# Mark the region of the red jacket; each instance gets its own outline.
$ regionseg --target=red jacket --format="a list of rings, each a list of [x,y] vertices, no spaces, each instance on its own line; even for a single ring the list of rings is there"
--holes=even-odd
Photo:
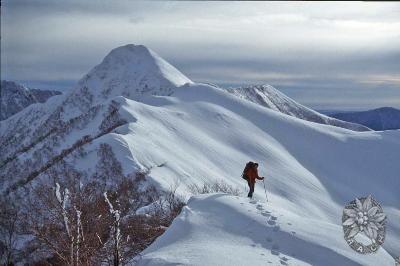
[[[262,180],[264,178],[260,177],[259,177],[257,168],[253,167],[249,169],[248,168],[246,175],[248,177],[248,181],[251,183],[255,183],[256,181],[256,179]]]

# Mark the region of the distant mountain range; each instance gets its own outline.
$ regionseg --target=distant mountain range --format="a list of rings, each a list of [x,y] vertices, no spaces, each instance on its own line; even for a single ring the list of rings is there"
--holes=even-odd
[[[327,114],[331,117],[339,119],[348,122],[360,124],[365,126],[374,130],[383,130],[400,129],[400,110],[395,108],[389,107],[381,107],[383,108],[372,109],[374,110],[362,111],[344,112]]]
[[[365,126],[351,122],[347,122],[336,119],[320,113],[300,104],[270,85],[255,85],[251,86],[228,89],[227,91],[241,98],[282,113],[301,119],[317,123],[335,126],[357,131],[370,131],[371,129]]]
[[[19,112],[30,105],[36,103],[43,103],[47,101],[47,99],[53,96],[62,94],[61,92],[53,90],[41,90],[28,88],[23,85],[17,83],[13,81],[2,80],[1,83],[0,93],[1,97],[1,103],[0,120],[4,120],[13,115]]]

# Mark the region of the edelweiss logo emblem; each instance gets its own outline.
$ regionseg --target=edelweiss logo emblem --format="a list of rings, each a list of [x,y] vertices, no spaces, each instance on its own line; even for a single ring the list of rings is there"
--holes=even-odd
[[[362,254],[372,253],[378,250],[379,246],[383,244],[385,237],[385,227],[386,217],[379,203],[369,195],[369,197],[357,198],[344,207],[342,221],[345,239],[352,249]]]

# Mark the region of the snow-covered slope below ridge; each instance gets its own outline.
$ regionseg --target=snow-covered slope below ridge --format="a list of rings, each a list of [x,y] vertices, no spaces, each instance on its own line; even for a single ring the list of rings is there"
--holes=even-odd
[[[273,87],[269,85],[256,85],[252,86],[227,89],[227,91],[239,97],[253,102],[269,108],[276,111],[302,119],[313,122],[341,127],[357,131],[370,131],[371,129],[365,126],[358,124],[344,121],[324,115],[298,103]]]
[[[84,152],[77,156],[68,153],[64,158],[75,167],[92,173],[98,157],[96,151],[101,142],[111,145],[117,158],[122,164],[125,173],[146,169],[150,169],[150,181],[166,190],[177,181],[179,185],[178,192],[189,197],[187,186],[194,183],[211,182],[221,179],[230,184],[245,189],[245,184],[239,176],[246,161],[252,160],[260,162],[260,174],[267,177],[266,182],[272,206],[283,209],[297,218],[300,224],[312,219],[339,227],[341,222],[342,209],[344,205],[355,198],[371,194],[381,203],[388,216],[388,230],[384,248],[394,254],[400,254],[400,205],[399,186],[400,131],[380,132],[356,132],[331,126],[318,124],[291,117],[239,98],[217,87],[193,83],[169,64],[164,69],[161,59],[153,52],[140,53],[146,47],[129,45],[112,50],[104,61],[81,80],[71,93],[51,99],[43,105],[30,107],[6,121],[0,122],[0,141],[3,147],[2,158],[17,158],[19,163],[13,166],[16,159],[8,160],[2,170],[1,189],[15,194],[21,191],[15,184],[24,185],[47,179],[42,173],[27,180],[27,175],[85,136],[90,135],[94,139],[81,147]],[[264,189],[257,185],[255,193],[256,198],[263,198]],[[322,230],[328,239],[337,235],[337,231]],[[353,252],[342,239],[341,249]],[[313,235],[315,228],[311,228],[303,233]],[[317,246],[326,245],[316,240],[311,240]],[[380,253],[382,261],[386,261],[387,254]],[[4,169],[14,170],[13,175],[8,175]],[[137,66],[139,62],[149,68]],[[136,70],[135,76],[128,68]]]

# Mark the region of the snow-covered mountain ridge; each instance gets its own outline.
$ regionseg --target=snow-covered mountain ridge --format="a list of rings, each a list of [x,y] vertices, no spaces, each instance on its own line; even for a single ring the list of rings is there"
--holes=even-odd
[[[343,121],[324,115],[313,110],[296,102],[270,85],[255,85],[252,86],[229,89],[227,91],[239,97],[259,104],[276,111],[302,119],[313,122],[341,127],[357,131],[367,131],[372,130],[367,127],[359,124]]]
[[[47,180],[46,170],[62,172],[63,161],[70,166],[91,174],[97,170],[95,165],[99,158],[98,152],[100,145],[106,143],[111,147],[125,174],[148,169],[150,182],[165,190],[177,181],[179,193],[189,197],[188,186],[222,179],[228,184],[242,188],[246,186],[240,176],[246,161],[252,160],[260,162],[260,174],[267,177],[266,182],[272,208],[279,208],[296,217],[296,223],[303,224],[309,219],[322,222],[314,224],[313,228],[304,229],[304,235],[313,235],[315,228],[320,226],[325,238],[334,239],[353,266],[364,260],[355,258],[347,243],[336,236],[340,227],[343,206],[356,197],[372,194],[382,205],[388,216],[387,238],[383,248],[393,254],[400,253],[400,226],[397,222],[400,218],[400,197],[398,193],[400,166],[397,162],[400,157],[400,131],[380,132],[358,132],[327,125],[321,125],[283,114],[231,94],[218,87],[194,83],[147,48],[142,52],[143,47],[128,45],[113,50],[102,63],[89,72],[70,93],[49,99],[45,104],[31,106],[5,121],[0,122],[1,164],[1,193],[24,194],[38,182]],[[322,239],[308,239],[313,245],[326,247],[331,252],[336,252],[335,248],[325,246]],[[258,184],[254,196],[262,199],[264,191]],[[387,253],[383,252],[376,255],[383,262],[387,261]],[[118,179],[110,175],[110,183],[118,183]],[[326,224],[331,225],[335,230],[324,230]],[[229,223],[229,217],[220,216]],[[156,259],[148,264],[157,264]],[[304,264],[311,258],[304,258]],[[375,265],[373,260],[367,265]],[[190,260],[181,253],[182,258]]]

